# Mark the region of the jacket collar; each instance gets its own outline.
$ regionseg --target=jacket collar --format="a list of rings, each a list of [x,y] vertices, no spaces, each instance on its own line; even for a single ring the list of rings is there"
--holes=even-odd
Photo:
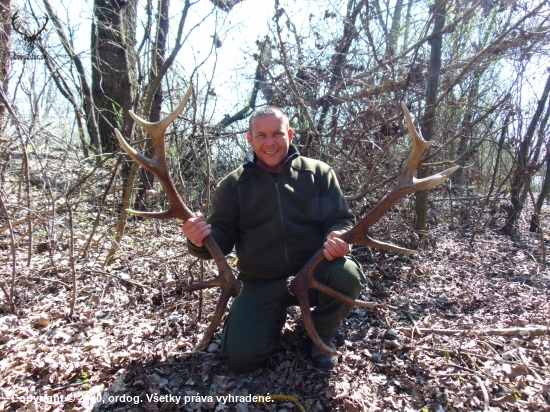
[[[259,169],[257,165],[257,157],[253,149],[250,149],[246,155],[244,159],[243,165],[245,168],[250,167],[250,168]],[[297,148],[294,144],[289,145],[289,149],[285,163],[285,164],[294,159],[300,156],[300,154]]]

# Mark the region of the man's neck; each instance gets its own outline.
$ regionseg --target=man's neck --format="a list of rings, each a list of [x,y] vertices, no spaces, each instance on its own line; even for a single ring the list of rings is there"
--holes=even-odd
[[[267,165],[259,159],[256,162],[259,168],[266,172],[277,173],[281,173],[281,171],[285,165],[286,161],[288,160],[288,156],[286,156],[284,161],[274,166],[271,166]]]
[[[279,165],[271,166],[267,165],[260,160],[259,158],[256,163],[259,168],[267,172],[276,173],[280,173],[282,170],[288,158],[288,156],[286,156],[284,161],[278,164]]]

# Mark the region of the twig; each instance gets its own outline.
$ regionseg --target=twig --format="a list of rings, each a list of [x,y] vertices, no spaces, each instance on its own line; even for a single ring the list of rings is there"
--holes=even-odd
[[[9,293],[2,284],[2,289],[5,294],[7,299],[10,304],[13,315],[16,313],[16,309],[15,304],[13,300],[15,285],[17,269],[16,268],[16,252],[15,239],[12,225],[10,217],[7,208],[3,199],[3,192],[4,191],[0,190],[0,205],[6,217],[7,226],[9,230],[11,244],[12,264],[12,275],[11,284]]]
[[[27,267],[31,267],[32,254],[33,246],[33,223],[31,218],[30,220],[31,208],[30,180],[29,177],[29,167],[28,154],[26,145],[21,138],[21,143],[23,155],[23,173],[25,181],[25,186],[27,209],[27,216],[29,217],[28,226],[29,236],[29,240],[27,260]]]
[[[546,267],[546,246],[544,236],[544,231],[542,225],[542,220],[540,219],[540,215],[537,209],[537,204],[534,197],[531,187],[529,187],[529,194],[532,201],[534,210],[533,213],[533,219],[539,222],[538,227],[538,231],[539,235],[541,252],[542,264],[542,268],[545,269]]]
[[[277,13],[274,19],[276,24],[276,25],[279,42],[279,49],[283,58],[283,66],[289,82],[289,86],[292,93],[296,99],[296,101],[303,111],[303,115],[306,117],[308,124],[309,128],[309,132],[313,134],[317,134],[317,130],[307,108],[300,95],[297,87],[294,81],[293,76],[289,68],[288,59],[285,46],[281,34],[281,29],[279,23],[279,17],[280,17]],[[276,0],[275,5],[277,11],[279,8],[279,4],[278,0]],[[309,139],[309,133],[305,145],[307,147]]]
[[[470,243],[472,243],[482,216],[483,212],[485,208],[488,204],[494,188],[495,184],[500,161],[501,154],[505,139],[506,135],[507,127],[503,127],[501,133],[499,141],[493,173],[490,186],[486,197],[480,209],[473,229],[470,238]],[[503,125],[508,125],[511,114],[511,111],[509,110]]]
[[[150,289],[153,290],[155,289],[151,287],[140,283],[129,280],[115,274],[112,274],[105,271],[94,269],[89,269],[93,272],[102,274],[107,276],[112,277],[117,279],[128,283],[132,285],[146,289]]]
[[[113,235],[113,240],[112,245],[103,264],[104,267],[109,265],[112,261],[118,247],[118,243],[122,237],[126,226],[127,216],[128,216],[133,189],[137,176],[140,165],[136,162],[133,162],[127,179],[124,195],[122,210],[119,217],[119,220],[116,231]]]
[[[423,335],[418,326],[417,323],[412,315],[409,311],[405,311],[404,309],[404,311],[407,315],[413,324],[413,329],[411,333],[415,330],[419,336],[421,336]]]
[[[264,395],[258,394],[257,397],[260,398],[264,397],[270,401],[268,402],[290,402],[294,404],[301,412],[306,412],[305,408],[303,407],[296,396],[292,396],[283,394],[272,394]],[[257,401],[256,404],[261,404],[266,403],[261,401]]]
[[[83,250],[82,257],[83,259],[86,258],[89,248],[94,236],[98,226],[105,203],[106,198],[111,189],[114,180],[117,175],[118,169],[122,162],[123,156],[118,156],[117,161],[114,167],[109,181],[103,194],[101,198],[100,205],[94,222],[92,226],[92,229],[87,241],[86,245]]]
[[[38,280],[42,281],[58,283],[64,286],[68,289],[71,289],[71,286],[68,284],[60,280],[48,278],[34,276],[29,278],[32,280]]]
[[[419,331],[426,334],[449,335],[476,334],[480,334],[494,336],[504,336],[508,337],[520,335],[526,337],[544,336],[550,334],[549,329],[545,326],[535,326],[524,328],[500,329],[478,330],[461,330],[441,329],[419,328],[415,328]],[[412,333],[413,329],[409,328],[396,328],[401,331]]]
[[[409,348],[410,349],[417,349],[429,351],[438,353],[449,354],[457,355],[462,354],[469,356],[476,357],[483,360],[490,360],[499,363],[503,363],[512,365],[516,365],[525,366],[525,364],[519,362],[506,360],[501,358],[498,359],[494,357],[491,357],[472,352],[461,350],[445,349],[439,348],[435,348],[423,346],[413,346],[405,347],[404,345],[403,349]],[[530,366],[530,368],[537,369],[543,371],[546,369],[540,367]],[[543,384],[545,383],[540,382],[536,383]],[[463,368],[458,365],[455,366]]]
[[[484,412],[487,412],[489,409],[489,396],[485,385],[480,377],[476,375],[474,375],[475,380],[477,381],[480,386],[483,393],[484,403]]]
[[[43,218],[51,214],[56,213],[67,208],[69,206],[66,204],[62,204],[57,206],[52,210],[46,210],[46,207],[32,213],[32,215],[12,222],[12,226],[15,227],[21,225],[25,223],[30,219],[37,218]],[[103,197],[103,194],[99,194],[81,199],[71,204],[76,205],[83,203],[91,202],[99,198]],[[5,231],[8,227],[4,226],[0,228],[0,232]],[[114,190],[113,192],[109,194],[115,194]]]
[[[287,392],[289,392],[291,388],[292,385],[293,387],[293,379],[295,375],[298,358],[295,358],[293,364],[289,381],[288,379],[289,384],[287,388]]]
[[[69,223],[70,236],[69,259],[72,278],[72,292],[70,306],[69,318],[72,318],[74,314],[74,309],[76,301],[77,289],[76,278],[76,274],[74,262],[74,236],[73,221],[72,208],[69,202],[69,196],[66,197],[66,203],[70,206],[68,207]]]
[[[529,364],[529,361],[525,358],[520,349],[521,348],[517,348],[518,357],[523,361],[525,366],[529,372],[533,374],[538,380],[542,382],[543,381],[542,377],[538,374],[536,370],[532,369]]]
[[[199,290],[198,310],[197,317],[197,322],[200,322],[202,317],[203,299],[203,289]],[[204,260],[200,261],[199,282],[203,282],[204,280],[204,273],[205,269],[204,264]]]

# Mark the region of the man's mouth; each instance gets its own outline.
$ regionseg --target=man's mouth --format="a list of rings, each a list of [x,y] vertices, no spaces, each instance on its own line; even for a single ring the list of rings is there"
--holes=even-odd
[[[264,151],[264,153],[269,154],[274,154],[278,152],[278,150],[274,150],[276,151]]]

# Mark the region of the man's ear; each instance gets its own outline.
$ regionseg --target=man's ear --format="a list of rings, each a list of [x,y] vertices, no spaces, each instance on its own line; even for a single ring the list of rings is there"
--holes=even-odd
[[[253,137],[251,133],[249,132],[248,131],[246,138],[247,136],[247,139],[250,145],[252,146],[252,141]]]
[[[292,141],[294,137],[294,130],[291,128],[289,128],[288,131],[289,142],[293,142]]]

